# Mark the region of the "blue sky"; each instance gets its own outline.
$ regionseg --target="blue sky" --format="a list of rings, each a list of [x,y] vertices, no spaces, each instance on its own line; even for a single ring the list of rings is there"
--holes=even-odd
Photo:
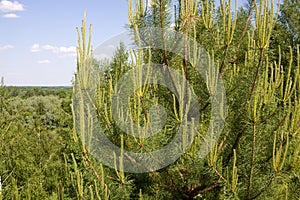
[[[106,0],[97,1],[93,0],[54,0],[50,1],[46,0],[41,1],[35,0],[21,0],[17,1],[9,0],[0,0],[0,77],[4,77],[6,85],[28,86],[29,85],[41,86],[50,85],[71,85],[72,74],[76,71],[76,54],[77,36],[76,27],[80,26],[85,8],[87,11],[87,24],[93,23],[93,46],[100,44],[111,37],[125,30],[124,26],[127,22],[127,0],[121,0],[116,1]]]
[[[4,77],[6,85],[27,86],[46,86],[71,85],[71,80],[76,68],[76,52],[77,38],[76,27],[80,27],[85,8],[87,11],[87,24],[93,24],[93,37],[92,41],[94,48],[106,40],[126,30],[124,27],[127,22],[127,0],[27,0],[0,0],[0,77]],[[238,1],[243,3],[243,0]]]

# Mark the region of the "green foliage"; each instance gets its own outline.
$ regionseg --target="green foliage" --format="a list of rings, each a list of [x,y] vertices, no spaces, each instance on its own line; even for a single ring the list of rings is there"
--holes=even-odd
[[[35,96],[27,92],[32,90],[29,88],[5,87],[3,84],[0,89],[1,90],[0,103],[1,112],[0,127],[0,173],[2,188],[2,194],[1,198],[6,199],[56,199],[59,194],[58,188],[64,185],[66,175],[64,171],[65,165],[63,153],[68,154],[73,151],[75,146],[69,133],[72,129],[72,121],[71,112],[66,112],[70,106],[62,103],[70,100],[70,89],[66,89],[58,90],[49,88],[45,89],[35,88]],[[58,93],[64,93],[60,98]],[[15,95],[15,93],[23,95]],[[57,96],[51,95],[55,93]]]
[[[204,159],[198,155],[209,127],[212,109],[210,93],[212,84],[201,78],[189,56],[189,49],[193,48],[187,43],[176,48],[182,47],[184,59],[166,50],[167,46],[175,41],[168,41],[168,36],[162,32],[156,33],[157,42],[163,42],[163,49],[146,48],[129,51],[122,42],[110,61],[98,61],[93,58],[91,43],[92,26],[88,36],[85,16],[78,34],[77,70],[74,77],[73,94],[70,88],[6,87],[2,77],[0,88],[0,200],[5,199],[300,199],[300,68],[299,27],[299,8],[298,1],[288,0],[282,2],[278,19],[274,10],[275,2],[266,0],[250,1],[247,9],[237,7],[233,10],[231,1],[220,1],[220,6],[216,8],[212,0],[181,0],[177,1],[161,0],[152,0],[150,5],[140,0],[132,1],[128,0],[128,27],[134,32],[140,28],[159,27],[163,29],[173,29],[197,41],[210,55],[217,68],[225,86],[227,103],[225,125],[222,134]],[[175,93],[186,95],[184,84],[174,92],[160,84],[148,84],[134,91],[129,97],[127,103],[131,117],[136,124],[146,126],[153,122],[166,121],[161,130],[155,136],[148,138],[136,137],[126,134],[132,130],[123,130],[114,118],[113,112],[122,113],[111,100],[123,91],[130,91],[130,84],[123,84],[120,90],[115,86],[130,71],[150,62],[173,68],[189,81],[199,105],[196,109],[201,111],[199,125],[190,124],[191,129],[184,129],[182,136],[187,141],[190,135],[195,136],[194,142],[179,159],[172,164],[160,170],[137,174],[124,172],[124,164],[130,160],[123,152],[128,151],[145,153],[160,149],[171,141],[176,133],[181,122],[190,120],[182,113],[183,98],[176,98]],[[94,141],[92,133],[98,123],[110,141],[121,148],[121,153],[110,157],[115,169],[103,165],[89,152]],[[165,108],[166,115],[150,108],[158,105]],[[145,45],[137,33],[135,39],[138,47]],[[141,84],[137,74],[131,84]],[[138,131],[139,137],[151,129],[144,131]],[[140,36],[146,37],[145,33],[141,32]],[[151,169],[151,165],[145,167]]]
[[[91,186],[94,193],[100,188],[101,198],[144,199],[267,199],[271,197],[277,199],[299,199],[299,136],[300,106],[299,45],[288,50],[282,40],[274,40],[273,29],[279,23],[276,18],[275,2],[264,0],[257,2],[251,0],[248,11],[236,8],[232,14],[232,2],[221,1],[220,7],[216,8],[210,0],[199,1],[183,1],[175,2],[175,13],[170,12],[169,6],[172,2],[158,0],[151,2],[150,8],[142,1],[129,2],[129,26],[134,32],[141,28],[149,27],[172,28],[196,40],[208,51],[217,67],[224,82],[227,94],[227,116],[225,120],[225,127],[216,145],[204,159],[199,157],[199,150],[208,127],[211,109],[209,93],[210,87],[206,85],[194,68],[194,63],[190,63],[166,50],[148,49],[139,49],[135,52],[127,52],[122,43],[110,63],[97,66],[87,64],[92,56],[90,51],[84,51],[80,45],[79,64],[75,80],[73,101],[79,98],[84,102],[84,95],[89,96],[90,107],[76,116],[82,121],[76,121],[75,127],[82,141],[81,145],[89,170],[93,170],[94,178],[101,187]],[[93,132],[93,127],[86,125],[90,119],[91,113],[88,109],[95,109],[99,123],[108,138],[122,149],[137,152],[150,152],[158,149],[167,144],[174,135],[179,124],[184,118],[179,108],[181,100],[175,98],[171,91],[160,85],[147,85],[134,91],[128,100],[131,117],[137,124],[144,126],[152,121],[148,118],[150,106],[161,105],[166,109],[167,115],[166,122],[162,131],[154,137],[147,139],[130,136],[119,127],[112,115],[113,112],[122,112],[113,110],[112,97],[121,93],[114,86],[126,72],[148,62],[157,63],[174,68],[180,71],[193,87],[199,102],[201,113],[201,121],[197,128],[196,137],[192,147],[174,163],[160,170],[142,174],[123,173],[122,165],[126,160],[123,156],[111,158],[120,163],[119,170],[112,170],[95,161],[89,161],[93,156],[89,155],[89,143],[83,142],[93,136],[83,137],[89,131]],[[89,71],[95,72],[98,68],[98,81],[87,81],[82,85],[80,80],[88,80]],[[80,44],[85,43],[85,21],[83,21]],[[166,35],[158,33],[158,41],[165,42],[165,49],[168,41]],[[289,16],[284,8],[281,12],[279,20]],[[137,33],[135,39],[138,46],[144,42]],[[182,50],[184,56],[188,59],[188,43]],[[88,187],[88,182],[83,183],[81,191]],[[78,107],[73,107],[73,113],[79,113]],[[89,194],[82,191],[81,195],[88,198]],[[139,76],[133,81],[139,85]],[[279,31],[285,37],[287,32]],[[123,90],[130,86],[123,85]],[[98,82],[97,88],[94,82]],[[144,132],[138,132],[141,136]]]
[[[280,6],[280,10],[279,17],[274,27],[270,41],[272,49],[273,49],[272,53],[274,54],[274,59],[278,58],[279,54],[277,49],[278,49],[279,44],[282,50],[282,61],[283,65],[288,65],[289,62],[290,52],[289,48],[292,47],[293,58],[293,62],[297,63],[297,45],[300,44],[300,38],[299,34],[300,26],[300,2],[293,0],[284,0]]]

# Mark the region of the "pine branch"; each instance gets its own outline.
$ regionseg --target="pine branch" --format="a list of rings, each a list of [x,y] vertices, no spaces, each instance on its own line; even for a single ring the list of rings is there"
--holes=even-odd
[[[244,133],[244,129],[239,132],[238,133],[236,137],[235,141],[231,149],[230,153],[227,157],[224,163],[225,163],[224,165],[225,167],[228,166],[229,162],[233,156],[234,154],[234,150],[236,150],[241,137],[242,137],[243,133]]]
[[[257,66],[254,80],[249,93],[248,101],[250,102],[251,98],[253,94],[258,81],[259,76],[259,72],[262,65],[264,54],[264,48],[261,48],[260,50],[260,54],[259,61]]]
[[[256,140],[256,123],[254,120],[253,125],[253,129],[252,148],[251,165],[250,171],[249,180],[247,191],[248,195],[248,199],[250,198],[250,194],[252,186],[253,178],[254,164],[255,160],[255,156]]]
[[[214,183],[214,184],[206,186],[201,186],[194,188],[187,193],[188,199],[192,200],[195,197],[200,194],[202,194],[206,192],[210,191],[221,186],[221,184],[219,183]]]
[[[219,71],[220,71],[221,76],[225,73],[225,69],[224,71],[223,69],[227,55],[229,48],[229,44],[226,44],[225,51],[224,49],[223,56],[222,63],[221,63]]]
[[[86,151],[83,151],[83,154],[88,164],[94,175],[97,179],[101,185],[104,184],[101,179],[99,175],[95,169],[90,159],[89,158],[89,157]]]
[[[243,39],[246,33],[248,25],[249,25],[250,20],[252,12],[253,9],[255,4],[254,5],[255,0],[251,0],[250,7],[248,13],[247,19],[243,30],[237,46],[238,50],[239,49]]]

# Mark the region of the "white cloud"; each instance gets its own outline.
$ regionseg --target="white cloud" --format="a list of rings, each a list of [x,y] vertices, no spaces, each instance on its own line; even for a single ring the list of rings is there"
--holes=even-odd
[[[13,13],[8,13],[10,14],[5,14],[4,13],[3,18],[17,18],[21,17]]]
[[[49,64],[50,62],[50,61],[46,59],[47,60],[42,60],[36,62],[39,64]]]
[[[76,48],[75,46],[65,47],[64,46],[58,47],[50,45],[45,45],[41,46],[38,44],[33,44],[31,48],[31,52],[49,51],[50,51],[54,53],[61,54],[65,54],[75,56],[76,54]]]
[[[1,0],[0,5],[0,11],[3,12],[7,12],[22,11],[24,10],[24,6],[20,3],[17,1],[12,1],[14,2],[6,0]]]
[[[76,53],[76,47],[72,46],[68,47],[60,47],[57,49],[55,50],[58,51],[58,53]]]
[[[39,44],[34,44],[33,46],[32,44],[31,51],[32,52],[37,52],[41,51]]]
[[[0,46],[0,50],[6,50],[14,48],[14,46],[10,45],[3,45],[5,46]]]
[[[49,45],[45,45],[40,48],[43,50],[49,50],[54,51],[56,48],[53,46]]]

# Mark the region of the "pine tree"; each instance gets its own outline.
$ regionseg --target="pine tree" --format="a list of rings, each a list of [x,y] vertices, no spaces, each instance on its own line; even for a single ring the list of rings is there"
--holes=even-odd
[[[152,1],[150,8],[144,1],[136,0],[135,5],[129,0],[129,24],[138,47],[136,51],[125,53],[125,47],[120,46],[108,68],[102,68],[92,63],[91,39],[87,42],[85,18],[81,29],[78,48],[78,66],[74,81],[73,109],[76,137],[82,149],[84,162],[94,177],[94,183],[83,179],[84,170],[79,170],[74,159],[74,171],[71,178],[78,198],[119,199],[244,199],[297,199],[300,195],[299,184],[300,169],[299,144],[300,118],[300,48],[296,45],[296,52],[291,49],[285,54],[285,49],[272,46],[270,40],[276,17],[274,1],[260,0],[258,4],[253,0],[247,14],[242,10],[232,9],[232,2],[221,1],[221,5],[215,9],[213,2],[208,0],[199,1],[183,0],[174,3],[176,8],[173,16],[167,9],[171,2],[160,0]],[[147,173],[129,173],[125,166],[129,163],[134,167],[139,158],[130,156],[127,152],[148,153],[161,148],[170,142],[183,122],[186,122],[182,132],[183,142],[189,142],[191,137],[195,136],[193,143],[175,162],[159,170],[152,170],[156,165],[152,163],[145,167]],[[157,68],[152,65],[157,75],[162,74],[172,83],[178,81],[169,69],[173,66],[189,83],[194,88],[189,93],[184,79],[176,89],[176,84],[171,84],[170,89],[156,83],[147,84],[132,91],[132,86],[142,84],[143,77],[133,71],[143,72],[140,67],[150,62],[159,64]],[[193,48],[186,38],[191,38],[201,44],[210,55],[211,64],[216,66],[216,71],[207,71],[206,78],[201,77],[196,68],[199,54],[194,54]],[[207,155],[202,159],[200,148],[202,144],[213,142],[213,138],[208,141],[211,113],[216,111],[225,125],[215,145],[209,146]],[[219,81],[217,77],[222,78],[226,92],[226,110],[216,110],[213,106],[214,99],[211,94]],[[146,138],[140,137],[153,130],[147,129],[138,129],[134,132],[134,123],[146,127],[152,122],[156,122],[156,116],[165,123],[162,129],[155,137]],[[121,149],[113,154],[104,145],[95,153],[95,145],[104,138],[96,135],[101,127],[107,138]],[[183,111],[195,105],[194,110],[201,110],[200,124],[193,124],[193,114],[185,115]],[[172,28],[180,32],[183,39],[174,47],[176,37],[166,30],[172,22],[176,25]],[[113,104],[115,96],[131,92],[124,104]],[[196,94],[198,104],[185,104],[185,100],[191,98],[192,94]],[[124,76],[134,76],[133,81],[118,85]],[[147,30],[154,34],[156,40],[147,44]],[[159,105],[165,107],[166,113],[162,113],[150,107]],[[181,57],[169,51],[171,47],[181,53]],[[113,163],[114,169],[104,166],[102,162]],[[163,47],[159,50],[152,48],[151,44],[159,44]],[[109,159],[101,160],[101,155],[112,155]],[[123,105],[133,120],[128,120]],[[278,51],[278,57],[274,58],[273,51]],[[288,64],[282,63],[283,57],[288,60]],[[136,137],[128,134],[133,132],[137,133]],[[121,125],[130,124],[129,129]],[[217,101],[225,101],[225,96]],[[160,31],[151,31],[158,27]],[[150,48],[141,48],[148,45]],[[119,117],[117,122],[115,114]]]

